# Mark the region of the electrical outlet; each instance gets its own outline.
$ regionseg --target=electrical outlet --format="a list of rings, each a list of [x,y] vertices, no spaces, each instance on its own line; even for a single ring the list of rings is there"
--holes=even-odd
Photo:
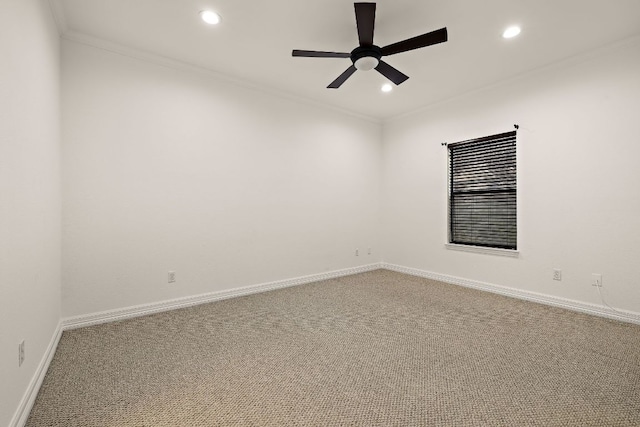
[[[20,367],[23,363],[25,359],[25,341],[23,340],[19,343],[18,350],[18,367]]]
[[[357,247],[355,250],[355,256],[359,256],[359,250]]]
[[[591,284],[593,286],[598,287],[602,287],[602,275],[597,273],[592,273]]]
[[[371,255],[372,253],[372,251],[370,247],[368,249],[368,255]]]
[[[168,283],[175,283],[176,281],[176,272],[174,271],[169,271],[168,274]]]
[[[553,269],[553,280],[560,281],[562,280],[562,273],[561,269]]]

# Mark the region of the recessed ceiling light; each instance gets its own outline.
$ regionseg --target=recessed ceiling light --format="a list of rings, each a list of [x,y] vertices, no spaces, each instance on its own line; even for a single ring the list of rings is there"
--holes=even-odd
[[[518,26],[511,26],[506,29],[503,33],[503,38],[512,38],[516,36],[521,33],[521,28]]]
[[[200,12],[200,15],[203,21],[211,25],[215,25],[219,23],[221,19],[220,15],[210,10],[205,10]]]
[[[381,90],[383,92],[390,92],[392,89],[392,85],[388,83],[386,83],[382,85]]]

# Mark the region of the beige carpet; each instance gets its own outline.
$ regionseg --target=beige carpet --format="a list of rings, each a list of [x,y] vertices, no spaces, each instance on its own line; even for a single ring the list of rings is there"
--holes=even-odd
[[[620,426],[640,426],[640,326],[612,321],[383,270],[315,283],[114,323],[65,332],[28,420],[27,426],[132,426]]]

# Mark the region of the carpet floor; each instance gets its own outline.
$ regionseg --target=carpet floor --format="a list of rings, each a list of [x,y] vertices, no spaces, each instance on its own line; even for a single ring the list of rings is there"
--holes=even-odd
[[[160,427],[167,426],[640,426],[640,326],[600,318],[384,270],[376,271],[222,301],[143,317],[64,332],[28,420],[27,427],[58,426]]]

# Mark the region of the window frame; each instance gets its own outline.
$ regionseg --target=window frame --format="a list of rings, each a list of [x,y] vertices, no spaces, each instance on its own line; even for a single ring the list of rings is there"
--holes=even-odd
[[[519,248],[518,217],[518,166],[517,131],[511,131],[447,144],[447,165],[448,177],[447,181],[448,185],[447,198],[447,242],[444,246],[448,249],[469,252],[476,252],[502,256],[515,257],[519,257],[518,246]],[[454,241],[454,222],[453,218],[454,188],[454,162],[452,151],[464,144],[488,142],[497,141],[506,138],[513,138],[513,166],[515,169],[515,184],[513,190],[505,190],[504,192],[513,192],[514,220],[512,225],[515,230],[515,242],[514,246],[485,244],[473,242]],[[488,190],[484,192],[481,191],[476,194],[489,194],[497,192]]]

